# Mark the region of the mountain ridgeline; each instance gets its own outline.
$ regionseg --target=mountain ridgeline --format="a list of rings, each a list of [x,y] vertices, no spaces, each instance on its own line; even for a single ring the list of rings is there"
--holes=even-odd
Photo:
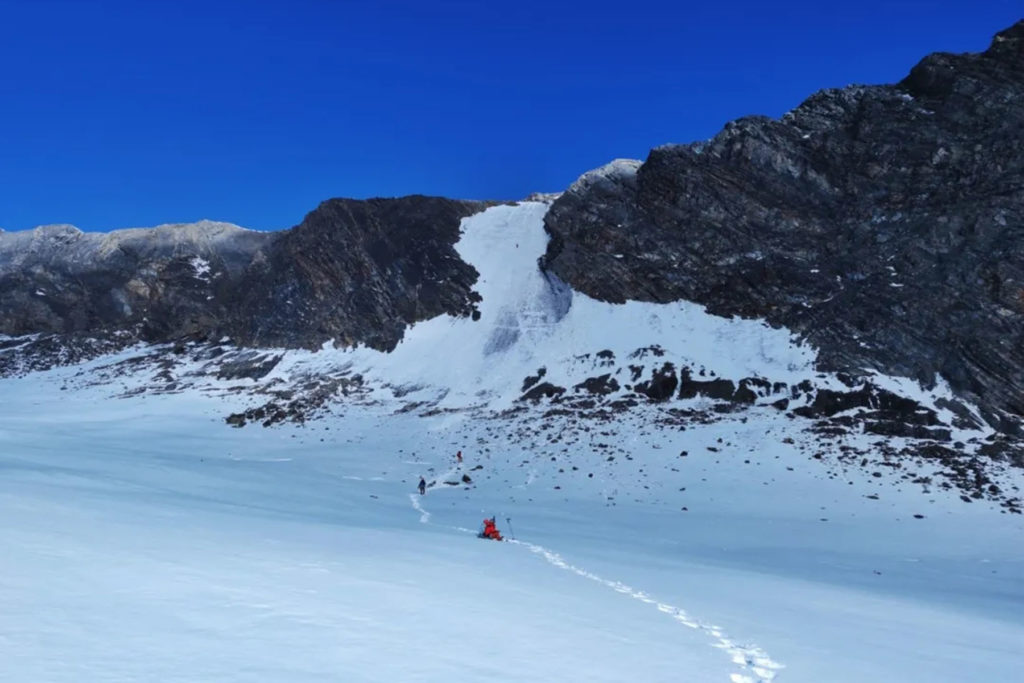
[[[873,371],[914,378],[929,387],[940,377],[1003,432],[1017,432],[1024,412],[1024,76],[1024,21],[998,34],[984,53],[928,55],[899,84],[822,90],[779,120],[752,116],[733,122],[709,142],[655,148],[644,162],[616,162],[585,175],[551,204],[545,222],[551,241],[540,265],[551,278],[603,301],[697,302],[716,315],[760,318],[791,330],[818,348],[821,369],[857,376]],[[35,348],[60,338],[84,353],[127,343],[230,339],[237,346],[316,348],[327,342],[392,350],[411,324],[445,314],[472,317],[480,296],[473,291],[478,275],[456,252],[461,220],[493,204],[413,196],[393,199],[327,200],[292,229],[268,234],[212,222],[90,235],[64,225],[0,235],[0,333],[11,336],[36,335]]]
[[[471,315],[476,298],[471,288],[478,274],[454,252],[461,218],[486,209],[487,203],[414,196],[395,199],[326,200],[296,227],[280,232],[257,232],[213,221],[87,234],[71,226],[44,226],[28,232],[0,233],[0,333],[13,336],[39,333],[118,338],[156,342],[227,337],[239,345],[315,348],[332,339],[344,344],[362,343],[385,351],[394,348],[407,325],[443,314]]]

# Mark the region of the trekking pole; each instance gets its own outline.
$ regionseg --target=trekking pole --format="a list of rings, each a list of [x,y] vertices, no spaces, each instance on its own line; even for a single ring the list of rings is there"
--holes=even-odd
[[[509,530],[511,536],[513,540],[515,540],[515,536],[514,531],[512,528],[511,521],[507,516],[506,520]]]

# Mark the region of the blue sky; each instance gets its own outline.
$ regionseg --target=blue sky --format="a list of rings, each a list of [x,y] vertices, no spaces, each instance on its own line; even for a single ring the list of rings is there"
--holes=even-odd
[[[672,2],[441,1],[437,2],[220,2],[0,1],[0,227],[19,230],[43,223],[69,222],[89,231],[211,218],[260,229],[289,228],[324,198],[435,194],[471,198],[520,198],[533,191],[558,191],[585,171],[615,157],[644,157],[651,146],[708,138],[728,120],[751,113],[778,116],[821,87],[897,81],[928,51],[982,51],[995,33],[1024,16],[1020,1],[944,2],[864,0],[856,3]]]

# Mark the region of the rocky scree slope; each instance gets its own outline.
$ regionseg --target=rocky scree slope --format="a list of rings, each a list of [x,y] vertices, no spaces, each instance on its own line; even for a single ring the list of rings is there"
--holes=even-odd
[[[580,291],[607,302],[694,300],[715,314],[762,318],[791,329],[820,349],[821,369],[860,374],[871,367],[887,374],[912,377],[929,386],[942,376],[960,396],[980,405],[986,420],[1005,431],[1019,432],[1024,406],[1024,106],[1024,21],[998,34],[987,51],[979,54],[934,54],[925,58],[899,84],[823,90],[778,120],[753,116],[730,123],[709,142],[654,148],[644,163],[617,162],[585,176],[553,204],[545,222],[552,239],[542,265]]]
[[[425,419],[459,413],[456,423],[483,425],[491,437],[476,444],[486,452],[509,442],[530,453],[532,461],[550,467],[571,450],[592,466],[614,467],[614,463],[633,460],[640,437],[652,451],[666,449],[681,433],[696,434],[721,427],[746,433],[745,441],[707,441],[705,456],[750,464],[748,453],[789,446],[808,457],[807,465],[830,479],[848,481],[854,471],[870,475],[870,500],[878,500],[883,489],[918,489],[932,501],[951,497],[1011,514],[1022,514],[1020,467],[1024,465],[1024,452],[1018,438],[959,427],[923,393],[915,400],[892,384],[893,391],[869,382],[857,385],[850,377],[815,374],[801,382],[772,381],[765,376],[749,376],[736,381],[654,344],[620,356],[609,349],[562,359],[550,372],[545,366],[523,379],[518,398],[509,403],[446,404],[450,392],[442,387],[412,386],[357,359],[360,352],[327,350],[312,352],[251,349],[205,342],[140,346],[99,358],[50,377],[71,393],[102,387],[123,399],[170,394],[216,397],[239,411],[222,415],[227,426],[269,428],[288,423],[304,425],[312,435],[346,414],[367,410],[379,416],[412,414]],[[646,459],[638,459],[636,474],[643,480],[652,475]],[[423,362],[438,362],[428,352]],[[692,455],[684,448],[677,457]]]

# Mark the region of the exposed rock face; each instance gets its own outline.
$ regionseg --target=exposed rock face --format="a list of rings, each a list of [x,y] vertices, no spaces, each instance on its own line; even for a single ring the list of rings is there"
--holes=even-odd
[[[585,390],[591,394],[606,395],[619,391],[620,385],[612,376],[609,372],[600,376],[588,378],[574,387],[577,390]]]
[[[249,343],[293,347],[318,346],[332,337],[347,345],[359,343],[387,351],[395,347],[409,324],[445,314],[471,316],[479,296],[471,290],[479,274],[455,252],[461,218],[483,210],[487,204],[418,196],[393,199],[350,200],[334,199],[324,202],[296,227],[282,235],[266,258],[250,268],[241,284],[238,301],[245,315],[231,320],[230,335]]]
[[[554,398],[560,396],[567,390],[563,387],[557,386],[547,382],[543,382],[535,386],[524,393],[521,398],[524,400],[539,400],[543,398]]]
[[[237,344],[262,346],[315,347],[331,339],[348,344],[363,343],[381,349],[394,348],[408,324],[442,314],[471,315],[477,295],[470,290],[478,275],[454,250],[461,218],[484,209],[487,204],[417,196],[394,199],[327,200],[294,229],[275,233],[252,232],[232,225],[208,222],[86,234],[71,226],[45,226],[28,232],[0,233],[0,334],[17,335],[44,333],[151,341],[231,337]]]
[[[654,149],[642,165],[619,162],[587,175],[555,202],[545,221],[552,238],[544,266],[578,290],[608,302],[695,300],[716,314],[763,318],[796,331],[820,349],[823,369],[858,372],[867,367],[932,383],[939,375],[964,397],[980,404],[990,422],[1010,430],[1024,413],[1024,108],[1024,25],[1024,21],[997,35],[989,49],[982,54],[934,54],[921,61],[901,83],[889,86],[859,86],[819,92],[779,120],[753,116],[733,122],[709,142]]]
[[[679,382],[673,363],[664,363],[661,368],[655,368],[650,379],[642,382],[638,382],[634,387],[635,391],[653,400],[663,401],[673,397]]]

